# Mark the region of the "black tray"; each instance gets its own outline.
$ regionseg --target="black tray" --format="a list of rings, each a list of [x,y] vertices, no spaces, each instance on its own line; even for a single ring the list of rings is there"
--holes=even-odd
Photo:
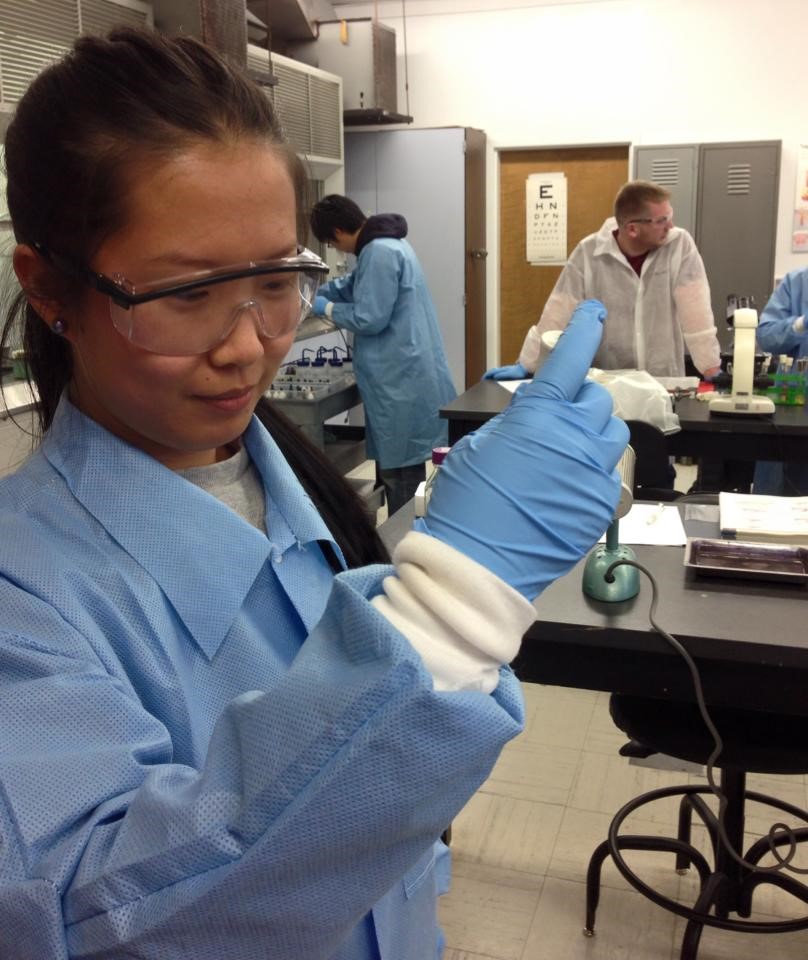
[[[767,543],[713,539],[689,538],[685,548],[684,565],[703,575],[724,576],[759,580],[763,579],[802,583],[808,581],[808,548],[794,544]]]

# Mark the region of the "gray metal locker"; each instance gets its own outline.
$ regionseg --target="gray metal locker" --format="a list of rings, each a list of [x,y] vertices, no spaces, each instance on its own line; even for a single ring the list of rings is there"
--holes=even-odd
[[[634,148],[634,178],[652,181],[670,190],[675,225],[683,228],[695,236],[699,146],[696,144],[665,146],[639,146]]]
[[[732,337],[725,321],[727,295],[754,296],[758,312],[763,309],[773,289],[781,141],[703,144],[700,149],[696,241],[705,264],[711,290],[713,310],[722,347],[730,350]]]

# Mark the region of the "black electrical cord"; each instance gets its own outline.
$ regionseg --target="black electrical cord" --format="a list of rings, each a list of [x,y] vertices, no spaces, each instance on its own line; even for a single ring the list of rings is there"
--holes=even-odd
[[[613,570],[621,564],[635,567],[648,577],[652,588],[652,599],[649,612],[649,623],[674,649],[684,660],[691,674],[698,708],[715,746],[707,761],[706,774],[709,787],[719,802],[718,831],[721,839],[730,856],[739,864],[750,871],[758,873],[775,873],[785,869],[798,874],[808,874],[808,868],[799,868],[791,863],[797,851],[797,841],[793,830],[787,824],[775,823],[770,827],[767,837],[770,852],[777,862],[773,867],[763,867],[745,861],[742,856],[733,849],[725,831],[724,820],[727,800],[714,778],[713,767],[723,749],[723,741],[707,710],[700,677],[697,666],[681,642],[666,631],[656,622],[655,616],[658,599],[658,588],[655,578],[647,568],[634,560],[620,559],[612,563],[604,573],[604,579],[609,583],[614,582]],[[777,835],[785,835],[788,839],[790,847],[785,857],[780,856],[776,843]]]

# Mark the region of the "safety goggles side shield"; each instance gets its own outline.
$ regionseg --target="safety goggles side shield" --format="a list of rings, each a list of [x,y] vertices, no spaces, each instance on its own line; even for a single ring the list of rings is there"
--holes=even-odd
[[[271,338],[282,336],[294,330],[309,311],[318,287],[328,273],[328,266],[312,252],[302,248],[292,257],[244,263],[136,284],[119,274],[108,276],[77,265],[34,244],[39,253],[59,268],[79,278],[110,298],[110,316],[115,329],[134,344],[147,351],[167,355],[192,355],[206,352],[229,335],[243,310],[250,310],[261,336]]]
[[[673,222],[673,211],[671,214],[655,218],[636,218],[626,221],[627,224],[634,223],[651,224],[655,226],[662,226]]]

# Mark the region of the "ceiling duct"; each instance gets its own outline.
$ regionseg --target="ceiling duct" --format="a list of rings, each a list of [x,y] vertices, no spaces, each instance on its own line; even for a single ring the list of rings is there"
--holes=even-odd
[[[324,3],[320,0],[257,0],[247,0],[247,10],[254,15],[268,27],[273,40],[273,48],[279,49],[290,41],[310,41],[316,37],[315,19],[320,16],[334,16],[333,9],[330,3]]]
[[[342,88],[340,77],[300,62],[272,53],[271,68],[275,83],[265,90],[272,100],[289,141],[297,152],[306,162],[313,179],[323,179],[343,165]],[[247,64],[251,75],[260,77],[262,72],[269,72],[267,50],[253,45],[247,45]]]
[[[293,44],[289,51],[293,58],[315,63],[322,69],[342,77],[343,83],[344,119],[345,126],[412,122],[412,117],[398,113],[397,100],[396,35],[393,29],[369,17],[344,20],[318,21],[319,34],[315,43]]]

